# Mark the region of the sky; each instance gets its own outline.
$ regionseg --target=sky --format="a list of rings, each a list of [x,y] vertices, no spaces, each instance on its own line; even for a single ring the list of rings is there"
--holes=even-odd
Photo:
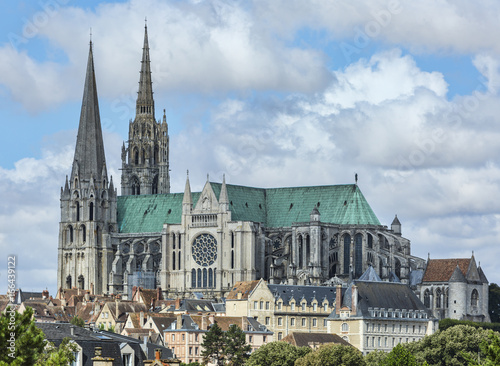
[[[500,283],[497,260],[500,256],[500,42],[500,2],[485,0],[477,2],[437,0],[408,1],[190,0],[135,0],[121,1],[23,0],[2,5],[0,16],[0,236],[0,293],[7,292],[7,256],[16,255],[16,286],[26,291],[56,290],[60,190],[72,166],[90,37],[92,41],[108,171],[119,187],[121,146],[128,133],[128,121],[134,117],[145,23],[147,19],[157,120],[166,112],[169,129],[172,192],[182,192],[188,169],[193,190],[201,190],[208,173],[211,181],[220,182],[224,173],[227,183],[260,187],[310,186],[353,183],[357,172],[359,187],[383,225],[389,226],[397,213],[405,237],[411,240],[412,254],[422,258],[476,258],[490,282]]]

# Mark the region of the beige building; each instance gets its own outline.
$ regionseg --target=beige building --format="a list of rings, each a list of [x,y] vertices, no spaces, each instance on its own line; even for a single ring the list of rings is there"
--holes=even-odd
[[[343,288],[339,284],[336,289],[337,302],[334,310],[328,318],[328,332],[336,334],[356,347],[365,354],[375,350],[389,351],[398,344],[416,341],[435,332],[438,328],[438,322],[408,286],[404,284],[379,281],[363,281],[355,280],[351,286]]]
[[[302,286],[269,284],[263,280],[256,281],[240,282],[236,284],[226,298],[226,314],[233,316],[248,316],[256,319],[274,333],[276,341],[285,337],[291,332],[323,333],[327,332],[327,318],[334,309],[336,292],[333,286]]]
[[[106,302],[102,307],[100,312],[94,324],[98,327],[102,327],[106,330],[112,329],[119,334],[125,327],[125,323],[129,313],[135,313],[146,312],[148,308],[145,304],[128,301],[115,301],[111,302]]]
[[[263,345],[273,341],[273,334],[253,318],[245,316],[225,316],[203,315],[184,315],[178,314],[176,321],[173,322],[170,328],[164,331],[165,347],[170,348],[176,357],[185,363],[197,362],[201,363],[202,359],[201,352],[204,335],[208,330],[211,324],[217,323],[223,331],[227,331],[232,324],[237,325],[243,330],[246,336],[246,341],[252,348],[252,352]]]

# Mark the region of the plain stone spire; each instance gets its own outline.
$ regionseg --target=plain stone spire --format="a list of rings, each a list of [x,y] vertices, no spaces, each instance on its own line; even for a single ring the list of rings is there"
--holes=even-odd
[[[145,29],[143,51],[141,65],[140,78],[139,85],[138,96],[136,104],[136,115],[147,114],[152,115],[154,120],[154,104],[152,83],[149,48],[147,28],[146,24]]]
[[[90,46],[84,88],[79,126],[75,151],[71,180],[73,185],[77,174],[80,182],[89,182],[92,175],[100,182],[108,177],[101,176],[105,171],[105,156],[100,117],[96,82],[93,58],[92,42],[90,42]]]

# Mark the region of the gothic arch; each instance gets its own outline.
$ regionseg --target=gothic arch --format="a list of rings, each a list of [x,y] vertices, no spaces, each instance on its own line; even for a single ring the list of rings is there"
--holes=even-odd
[[[430,293],[429,289],[426,289],[424,292],[424,306],[429,309],[431,308]]]
[[[354,267],[355,277],[357,278],[361,276],[363,272],[363,247],[362,249],[363,241],[363,236],[360,232],[355,235],[354,242],[355,247],[354,249],[354,253],[355,269]]]
[[[138,177],[134,175],[131,179],[131,194],[134,195],[140,195],[140,182]]]
[[[471,295],[471,306],[476,307],[478,306],[479,294],[477,290],[478,289],[473,289]]]
[[[152,189],[151,193],[153,194],[157,194],[158,192],[158,175],[155,175],[152,182]]]
[[[344,251],[343,266],[343,273],[345,274],[349,274],[350,264],[350,254],[351,238],[350,234],[347,233],[343,235],[343,246]]]

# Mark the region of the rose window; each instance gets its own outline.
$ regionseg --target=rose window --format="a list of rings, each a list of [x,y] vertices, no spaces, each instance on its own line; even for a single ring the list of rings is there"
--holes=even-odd
[[[204,266],[208,266],[212,265],[215,261],[217,257],[217,244],[216,240],[212,235],[208,234],[202,234],[197,236],[193,243],[192,248],[192,252],[193,258],[198,265]]]

